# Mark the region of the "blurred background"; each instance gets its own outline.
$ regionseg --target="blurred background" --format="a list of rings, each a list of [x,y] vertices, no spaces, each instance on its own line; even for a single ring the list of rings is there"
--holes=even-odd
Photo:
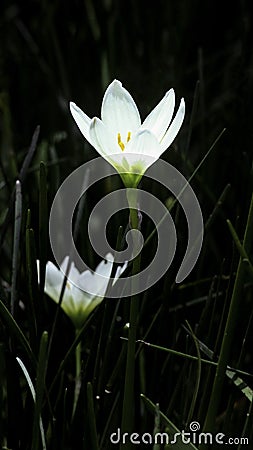
[[[176,141],[163,157],[174,165],[188,177],[206,154],[212,144],[225,127],[225,132],[198,173],[200,185],[195,186],[206,219],[226,186],[231,185],[224,207],[232,220],[239,215],[243,220],[251,189],[252,124],[251,103],[253,85],[252,38],[252,19],[249,2],[243,0],[230,2],[229,7],[217,1],[158,1],[154,4],[143,1],[90,0],[58,1],[37,1],[15,2],[1,0],[0,87],[1,169],[8,186],[17,175],[36,126],[40,125],[39,149],[35,155],[35,164],[42,160],[48,164],[50,182],[55,185],[52,194],[56,192],[55,172],[50,171],[50,161],[59,161],[58,172],[60,179],[82,163],[97,155],[95,150],[83,140],[69,112],[69,101],[74,101],[91,117],[100,115],[101,100],[106,87],[116,77],[132,94],[140,110],[143,119],[170,87],[175,88],[177,103],[184,96],[186,103],[186,116],[183,127]],[[225,244],[223,237],[227,230],[223,220],[219,225],[219,232],[212,244],[217,247]],[[216,247],[216,258],[224,258]]]
[[[134,97],[143,117],[151,110],[170,87],[175,89],[178,102],[182,96],[186,101],[186,118],[179,138],[165,157],[172,162],[176,157],[180,170],[180,160],[188,158],[196,167],[223,128],[227,130],[200,172],[213,198],[218,196],[228,182],[233,188],[228,201],[233,212],[244,207],[248,197],[248,170],[251,163],[252,129],[251,107],[252,87],[252,19],[248,1],[230,1],[229,7],[217,1],[183,0],[179,2],[158,0],[155,4],[142,1],[91,0],[57,1],[36,1],[16,2],[1,0],[0,88],[1,165],[6,173],[12,165],[11,173],[15,176],[36,125],[41,125],[40,142],[44,141],[43,158],[50,159],[50,146],[56,146],[57,157],[61,159],[61,169],[72,168],[95,155],[94,150],[84,143],[69,113],[69,101],[75,101],[89,116],[100,115],[101,100],[106,86],[115,78],[119,79]],[[239,196],[240,201],[234,200],[233,195]]]

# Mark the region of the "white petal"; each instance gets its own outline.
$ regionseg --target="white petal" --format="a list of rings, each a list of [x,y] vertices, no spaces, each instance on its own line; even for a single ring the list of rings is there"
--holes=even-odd
[[[116,135],[120,133],[122,142],[127,142],[127,137],[129,132],[133,133],[140,127],[141,123],[139,112],[137,107],[131,95],[122,85],[118,80],[114,80],[107,89],[104,95],[101,111],[101,117],[106,126]]]
[[[107,253],[105,256],[105,260],[107,261],[114,262],[114,255],[113,257],[112,253],[108,252],[110,253]]]
[[[111,284],[114,285],[123,272],[126,270],[128,263],[128,261],[124,261],[126,262],[122,265],[124,266],[119,266],[117,267],[113,283]]]
[[[89,139],[89,128],[91,121],[91,120],[75,103],[71,102],[70,103],[70,110],[73,117],[79,129],[85,138],[90,142]]]
[[[94,274],[88,271],[84,271],[80,276],[78,284],[79,287],[92,298],[99,295],[100,296],[104,296],[106,288],[108,283],[108,279],[99,275]]]
[[[88,270],[87,270],[80,274],[79,279],[77,285],[82,291],[82,292],[86,292],[92,294],[93,296],[94,286],[94,275]]]
[[[40,283],[40,261],[38,260],[36,260],[37,268],[38,282],[39,285]]]
[[[66,274],[67,276],[67,277],[70,281],[70,282],[74,283],[78,282],[78,281],[80,274],[77,268],[75,267],[74,262],[71,262],[68,274],[67,272],[67,268],[69,260],[69,258],[70,257],[66,256],[63,261],[60,267],[65,277]]]
[[[92,296],[87,293],[84,292],[77,287],[75,286],[73,286],[72,292],[72,296],[74,300],[74,306],[77,313],[81,310],[84,310],[92,300]]]
[[[64,276],[57,266],[56,266],[50,261],[48,261],[46,265],[46,277],[48,282],[53,285],[53,284],[58,285],[62,283],[64,278]]]
[[[171,121],[173,115],[175,104],[175,94],[173,89],[170,89],[156,107],[152,110],[143,123],[141,127],[143,129],[149,129],[157,138],[159,142],[164,135]]]
[[[110,252],[105,255],[104,260],[101,261],[98,265],[95,270],[95,274],[98,274],[104,277],[109,278],[110,278],[113,266],[114,260],[114,256]]]
[[[98,152],[102,156],[110,162],[109,158],[108,158],[111,154],[122,153],[122,151],[117,143],[117,135],[112,135],[108,129],[103,122],[99,119],[95,117],[91,122],[89,132],[91,145],[92,144]]]
[[[109,261],[101,261],[97,267],[94,273],[92,273],[88,270],[79,275],[78,286],[93,297],[98,296],[104,297],[106,290],[112,270],[113,260]]]
[[[144,174],[147,168],[153,164],[159,157],[160,151],[160,145],[156,137],[148,130],[140,130],[133,136],[122,153],[122,163],[117,166],[118,171],[140,174]]]
[[[74,323],[79,311],[77,309],[78,305],[77,300],[77,298],[79,302],[80,295],[78,291],[83,295],[82,291],[78,290],[77,288],[73,287],[69,293],[65,290],[63,298],[61,305],[61,307],[64,311]]]
[[[153,157],[157,160],[159,156],[160,146],[158,141],[154,134],[148,130],[144,129],[136,133],[133,137],[129,142],[124,152],[123,151],[125,158],[128,153],[133,154],[137,156],[141,155],[145,155]]]
[[[161,147],[161,151],[160,154],[162,154],[171,144],[173,142],[179,131],[183,122],[185,114],[185,104],[184,99],[181,99],[181,100],[177,113],[170,126],[160,143]]]
[[[97,267],[95,271],[95,275],[97,282],[97,295],[104,296],[109,282],[109,279],[111,275],[113,264],[114,259],[111,254],[107,254],[105,258],[106,258],[107,261],[101,261]]]
[[[64,277],[62,273],[53,263],[49,261],[46,265],[46,270],[45,285],[44,289],[45,293],[51,297],[54,301],[58,302]]]

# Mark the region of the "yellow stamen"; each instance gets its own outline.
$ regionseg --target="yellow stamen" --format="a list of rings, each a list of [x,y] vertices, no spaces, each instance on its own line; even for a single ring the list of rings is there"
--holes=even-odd
[[[123,149],[124,151],[125,146],[123,142],[121,140],[121,136],[119,132],[118,134],[118,144],[123,152]]]
[[[119,145],[122,151],[124,151],[125,147],[125,145],[122,141],[121,139],[121,135],[119,132],[117,136],[118,141],[118,145]],[[131,132],[128,132],[127,137],[127,144],[130,140],[131,138]]]

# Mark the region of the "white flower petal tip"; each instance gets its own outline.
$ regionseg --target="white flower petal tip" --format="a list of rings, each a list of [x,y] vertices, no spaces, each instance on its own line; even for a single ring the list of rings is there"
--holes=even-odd
[[[69,104],[70,110],[74,110],[78,108],[76,104],[73,102],[69,102]]]
[[[114,258],[112,254],[113,253],[107,253],[105,256],[105,260],[110,262],[114,262]]]
[[[180,112],[180,115],[181,113],[184,119],[185,113],[185,102],[184,98],[181,98],[181,99],[178,111]]]
[[[173,105],[173,110],[174,112],[175,100],[175,92],[173,88],[172,88],[168,91],[167,91],[164,97],[164,100],[170,101]]]
[[[170,88],[172,89],[168,89],[170,90],[166,92],[165,96],[166,98],[170,96],[175,96],[175,92],[173,88]]]
[[[123,265],[122,266],[118,266],[116,270],[115,276],[113,281],[112,286],[114,286],[117,281],[124,272],[126,269],[128,265],[128,261],[125,261]]]
[[[69,105],[70,110],[73,116],[73,118],[76,114],[82,118],[83,118],[84,113],[83,112],[74,102],[70,102]]]
[[[122,88],[122,84],[119,80],[115,79],[114,79],[110,85],[108,86],[107,90],[117,89],[121,89]]]
[[[155,107],[141,124],[140,114],[132,96],[123,86],[119,80],[114,79],[107,88],[104,94],[101,109],[101,119],[96,118],[90,119],[75,103],[71,102],[70,107],[71,112],[80,130],[85,137],[98,152],[105,159],[119,172],[123,181],[127,187],[136,187],[149,165],[142,161],[143,155],[152,156],[154,163],[161,155],[171,144],[177,135],[183,122],[185,111],[185,102],[182,98],[178,110],[173,120],[172,119],[175,107],[175,93],[173,88],[167,91],[162,99]],[[122,177],[122,169],[128,167],[128,173],[134,176]],[[112,156],[117,154],[121,158],[120,163],[118,157]],[[129,156],[136,155],[135,160]],[[139,171],[136,178],[136,167]],[[145,145],[142,143],[145,139]]]

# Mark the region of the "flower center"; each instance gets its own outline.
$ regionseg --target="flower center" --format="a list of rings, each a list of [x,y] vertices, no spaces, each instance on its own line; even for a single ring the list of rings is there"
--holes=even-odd
[[[120,147],[123,152],[125,148],[125,144],[122,142],[121,138],[121,134],[119,132],[117,137],[118,141],[118,144]],[[131,132],[128,132],[127,137],[127,144],[130,140],[131,136]]]

